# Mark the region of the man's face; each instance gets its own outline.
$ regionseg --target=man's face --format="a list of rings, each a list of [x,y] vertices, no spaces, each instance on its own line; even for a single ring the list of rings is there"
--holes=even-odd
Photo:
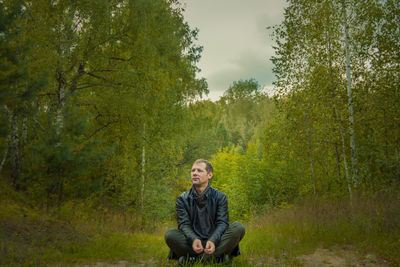
[[[208,173],[207,174],[206,168],[206,164],[204,163],[195,163],[192,167],[191,172],[191,176],[192,184],[196,186],[200,186],[208,184],[209,179],[210,180],[212,176],[212,172]]]

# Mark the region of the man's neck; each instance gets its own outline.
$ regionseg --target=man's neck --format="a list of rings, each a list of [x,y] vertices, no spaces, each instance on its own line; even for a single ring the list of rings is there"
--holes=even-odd
[[[196,185],[198,186],[194,185],[194,187],[195,189],[198,194],[201,195],[207,187],[208,185],[208,183],[204,185]]]

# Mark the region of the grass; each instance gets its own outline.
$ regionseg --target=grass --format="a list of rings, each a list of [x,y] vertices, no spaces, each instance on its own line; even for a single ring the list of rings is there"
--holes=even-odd
[[[247,232],[247,239],[243,242],[244,250],[251,255],[262,256],[274,259],[284,264],[297,265],[296,256],[310,253],[319,248],[344,248],[353,250],[361,258],[367,255],[375,255],[380,259],[394,265],[400,265],[400,200],[398,196],[389,196],[371,196],[367,198],[361,198],[352,202],[333,200],[307,203],[294,207],[282,209],[268,216],[264,216],[256,219],[252,222],[250,227],[251,231]]]
[[[164,242],[162,234],[157,232],[149,233],[129,230],[115,229],[112,224],[115,219],[107,223],[97,223],[98,216],[91,219],[79,220],[73,217],[69,220],[61,219],[56,215],[50,215],[43,211],[31,210],[20,205],[0,202],[0,265],[42,266],[59,263],[69,264],[94,263],[101,261],[114,262],[124,259],[130,262],[137,262],[149,260],[163,262],[168,252]],[[114,216],[121,219],[121,216]]]
[[[93,264],[97,262],[116,262],[123,260],[133,264],[160,266],[177,266],[176,262],[166,262],[168,249],[165,244],[163,234],[172,223],[160,225],[153,231],[140,231],[138,218],[109,212],[95,212],[85,208],[85,205],[67,203],[56,212],[50,213],[31,207],[24,201],[17,199],[10,201],[3,198],[0,201],[0,266],[32,266]],[[344,200],[335,200],[312,202],[282,208],[266,215],[258,216],[246,223],[246,236],[239,245],[243,254],[233,260],[232,266],[302,266],[300,255],[309,254],[320,248],[344,248],[357,254],[360,259],[367,257],[384,261],[393,266],[400,266],[400,200],[398,196],[376,196],[361,198],[351,204]]]

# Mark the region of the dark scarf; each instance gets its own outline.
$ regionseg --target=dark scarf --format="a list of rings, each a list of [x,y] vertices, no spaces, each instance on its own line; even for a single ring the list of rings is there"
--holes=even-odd
[[[210,217],[207,209],[208,205],[208,192],[210,187],[209,183],[206,188],[202,193],[203,194],[198,194],[194,187],[193,188],[192,195],[195,201],[196,207],[195,218],[193,227],[195,232],[198,234],[201,239],[205,239],[206,240],[210,237],[214,230],[213,228],[213,224],[211,221],[211,217]]]

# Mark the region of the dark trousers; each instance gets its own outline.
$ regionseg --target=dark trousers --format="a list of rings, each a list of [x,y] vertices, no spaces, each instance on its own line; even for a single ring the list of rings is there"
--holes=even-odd
[[[214,253],[214,257],[219,257],[225,254],[231,254],[235,249],[244,236],[245,232],[245,227],[239,222],[233,222],[228,228],[222,236],[220,241],[217,245]],[[165,234],[165,239],[167,244],[177,257],[186,256],[188,255],[193,256],[199,255],[192,250],[192,244],[189,244],[183,232],[177,229],[173,228],[168,230]],[[206,240],[202,240],[203,246],[204,248]]]

